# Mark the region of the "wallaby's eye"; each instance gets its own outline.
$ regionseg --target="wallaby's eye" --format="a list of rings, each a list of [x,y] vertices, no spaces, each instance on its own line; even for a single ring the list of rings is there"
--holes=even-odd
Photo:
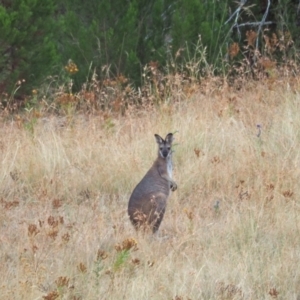
[[[169,150],[172,148],[169,146],[166,148]]]

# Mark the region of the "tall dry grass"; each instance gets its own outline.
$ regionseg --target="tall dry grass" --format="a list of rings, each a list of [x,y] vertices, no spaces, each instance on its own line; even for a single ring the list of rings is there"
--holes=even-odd
[[[290,89],[289,83],[250,83],[238,92],[227,87],[195,91],[184,101],[166,103],[137,115],[129,112],[123,117],[80,116],[62,119],[56,117],[40,119],[29,127],[20,122],[2,120],[0,150],[1,154],[0,185],[1,200],[0,223],[1,299],[185,299],[300,299],[300,204],[299,200],[300,96],[296,89]],[[171,197],[158,236],[141,236],[134,231],[127,216],[127,204],[131,191],[151,165],[156,156],[155,132],[162,135],[175,131],[174,176],[179,188]],[[259,124],[263,132],[257,137]]]

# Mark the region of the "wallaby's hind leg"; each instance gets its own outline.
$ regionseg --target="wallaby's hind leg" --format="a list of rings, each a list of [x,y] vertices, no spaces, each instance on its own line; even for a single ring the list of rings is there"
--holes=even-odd
[[[132,223],[137,230],[141,228],[145,230],[150,227],[154,234],[158,229],[162,221],[165,212],[166,204],[166,199],[165,195],[156,195],[158,196],[153,196],[145,201],[139,208],[130,207],[129,211],[130,219]]]
[[[154,233],[158,230],[161,223],[163,219],[165,211],[165,209],[161,210],[163,211],[157,212],[156,211],[157,216],[153,222],[150,224],[152,224],[151,228],[152,226],[152,232]]]
[[[166,197],[163,195],[159,195],[152,199],[151,200],[152,204],[153,202],[153,206],[150,214],[149,215],[148,223],[152,229],[153,233],[154,233],[158,230],[161,223],[163,219],[166,207]]]
[[[143,224],[145,224],[147,217],[142,211],[137,209],[133,210],[132,209],[129,211],[130,219],[131,221],[136,230],[140,229]]]

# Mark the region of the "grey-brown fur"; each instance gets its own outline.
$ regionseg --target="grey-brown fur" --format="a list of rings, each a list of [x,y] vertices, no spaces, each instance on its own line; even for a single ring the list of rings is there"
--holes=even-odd
[[[133,191],[128,204],[128,213],[131,221],[137,230],[141,227],[146,228],[148,227],[152,229],[153,233],[157,231],[160,225],[164,215],[168,198],[170,193],[170,189],[174,192],[177,188],[177,184],[172,179],[172,150],[173,134],[169,133],[164,140],[159,135],[155,134],[156,141],[158,144],[158,156],[150,169],[143,178],[137,185]]]

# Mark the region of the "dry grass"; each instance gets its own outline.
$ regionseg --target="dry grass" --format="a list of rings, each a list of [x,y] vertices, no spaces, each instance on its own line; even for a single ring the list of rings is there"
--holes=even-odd
[[[2,121],[0,132],[0,151],[1,155],[0,184],[1,201],[0,222],[1,299],[172,299],[176,300],[199,299],[300,299],[300,205],[299,201],[300,95],[288,83],[270,82],[250,83],[238,92],[225,88],[209,88],[193,93],[189,100],[163,104],[158,108],[137,115],[130,113],[122,117],[103,118],[82,116],[71,119],[45,118],[30,126],[16,121]],[[158,236],[139,236],[134,232],[127,215],[127,204],[131,191],[150,166],[156,155],[155,133],[163,135],[177,130],[174,158],[175,172],[174,176],[179,188],[171,197]],[[259,138],[257,124],[261,124],[262,132]]]

